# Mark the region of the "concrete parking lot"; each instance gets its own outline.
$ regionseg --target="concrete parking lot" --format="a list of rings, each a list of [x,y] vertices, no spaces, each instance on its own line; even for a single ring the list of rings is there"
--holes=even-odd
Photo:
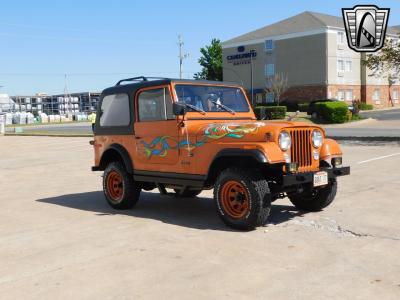
[[[216,214],[210,191],[205,191],[198,198],[180,199],[151,192],[142,192],[142,198],[135,209],[123,212],[110,209],[105,202],[101,189],[101,174],[89,171],[93,160],[88,138],[23,137],[0,137],[0,299],[269,299],[400,299],[400,196],[400,148],[399,144],[359,145],[343,145],[345,163],[352,166],[352,175],[340,179],[338,196],[332,205],[320,213],[304,213],[296,210],[287,199],[275,201],[268,225],[251,232],[237,232],[225,227]]]

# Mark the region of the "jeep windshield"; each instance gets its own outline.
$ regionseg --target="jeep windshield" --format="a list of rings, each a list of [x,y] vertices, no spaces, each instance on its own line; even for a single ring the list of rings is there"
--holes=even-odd
[[[228,112],[232,114],[236,112],[249,112],[249,107],[245,97],[241,89],[236,87],[204,85],[198,85],[176,84],[175,88],[179,103],[180,102],[184,102],[191,111],[216,112]]]

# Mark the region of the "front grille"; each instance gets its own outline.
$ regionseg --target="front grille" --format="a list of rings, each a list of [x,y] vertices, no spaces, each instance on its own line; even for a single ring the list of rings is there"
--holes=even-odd
[[[290,151],[291,157],[291,161],[299,164],[299,171],[303,171],[307,170],[311,168],[313,163],[312,158],[312,152],[311,137],[312,129],[304,129],[295,128],[288,130],[291,136],[291,146]]]

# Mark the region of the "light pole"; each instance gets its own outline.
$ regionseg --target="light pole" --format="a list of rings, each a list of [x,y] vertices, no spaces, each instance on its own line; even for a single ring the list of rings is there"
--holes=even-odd
[[[251,103],[254,108],[254,101],[253,82],[253,54],[256,54],[256,52],[253,48],[251,51],[250,49],[250,77],[251,93]]]

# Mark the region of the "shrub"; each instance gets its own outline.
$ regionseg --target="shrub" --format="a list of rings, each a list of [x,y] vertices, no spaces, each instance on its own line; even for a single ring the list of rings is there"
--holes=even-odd
[[[269,120],[280,119],[284,119],[286,114],[287,110],[285,106],[258,106],[254,108],[254,109],[257,119],[262,120],[268,119]]]
[[[301,112],[306,112],[308,111],[309,103],[299,103],[298,106],[298,110]]]
[[[351,114],[346,103],[342,102],[323,102],[321,103],[316,103],[316,109],[318,114],[325,122],[330,123],[343,123],[351,119]]]
[[[373,105],[364,103],[363,102],[359,102],[358,104],[358,108],[361,110],[373,110]]]
[[[290,112],[294,112],[298,110],[298,105],[297,103],[285,100],[280,103],[280,106],[285,106],[287,107],[287,111]]]

